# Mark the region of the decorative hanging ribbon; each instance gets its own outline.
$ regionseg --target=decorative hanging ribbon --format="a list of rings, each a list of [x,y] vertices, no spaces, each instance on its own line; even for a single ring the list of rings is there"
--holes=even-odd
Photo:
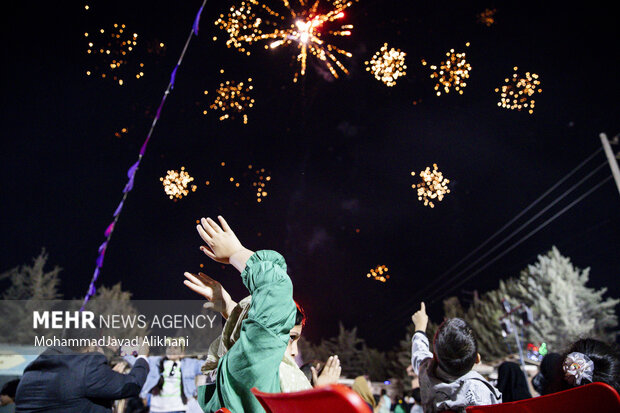
[[[100,246],[98,250],[99,254],[96,261],[96,267],[82,305],[81,310],[82,311],[91,297],[96,293],[96,283],[102,268],[105,254],[116,224],[118,220],[128,194],[133,188],[136,174],[147,147],[149,141],[159,118],[165,102],[168,96],[173,89],[178,69],[181,64],[193,35],[198,35],[199,22],[202,12],[207,0],[204,0],[194,20],[191,31],[187,39],[177,63],[172,72],[169,83],[165,91],[149,131],[139,153],[138,159],[127,171],[128,181],[123,190],[123,196],[113,215],[113,220],[108,226],[104,234],[106,239]]]

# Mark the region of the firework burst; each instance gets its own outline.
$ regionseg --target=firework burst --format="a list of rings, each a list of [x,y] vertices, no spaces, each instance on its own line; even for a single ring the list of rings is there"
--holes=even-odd
[[[87,76],[95,75],[113,80],[116,83],[121,86],[129,79],[134,78],[139,79],[144,76],[144,63],[132,64],[130,57],[137,45],[138,34],[134,33],[130,34],[126,32],[126,26],[123,24],[114,24],[112,28],[108,30],[102,28],[98,31],[94,33],[84,32],[84,38],[86,39],[88,47],[86,51],[88,55],[99,58],[86,71]]]
[[[512,77],[504,79],[505,84],[500,87],[495,89],[495,92],[500,94],[500,101],[497,103],[500,107],[513,110],[528,110],[528,114],[533,114],[535,103],[533,96],[536,93],[541,93],[539,76],[534,73],[526,72],[524,77],[519,77],[517,71],[519,67],[513,67],[514,72]]]
[[[248,116],[246,112],[253,107],[255,101],[250,95],[253,89],[251,77],[245,82],[228,81],[221,83],[216,91],[216,96],[209,108],[220,113],[220,121],[228,119],[233,119],[238,116],[242,116],[244,125],[248,123]],[[203,114],[207,115],[207,110],[203,110]],[[208,95],[208,91],[204,91],[204,95]]]
[[[445,194],[451,193],[448,188],[449,180],[443,177],[442,172],[438,171],[437,165],[433,163],[433,170],[429,167],[419,173],[422,180],[418,183],[412,185],[412,188],[417,190],[418,200],[423,201],[425,206],[429,206],[434,209],[434,200],[438,201],[442,201]],[[415,172],[411,172],[411,176],[415,176]]]
[[[452,48],[446,55],[447,59],[441,62],[439,66],[431,65],[430,68],[434,72],[429,76],[433,79],[438,79],[434,88],[438,97],[441,95],[441,88],[447,94],[452,89],[463,95],[463,89],[467,86],[466,81],[469,77],[469,73],[471,70],[471,65],[467,62],[465,53],[456,53]],[[426,66],[427,62],[422,59],[422,65]],[[467,48],[470,43],[466,43]]]
[[[388,273],[388,268],[384,265],[379,265],[368,272],[366,276],[371,279],[385,283],[390,277]]]
[[[332,44],[329,40],[334,37],[347,36],[351,34],[352,25],[341,25],[336,23],[345,17],[344,11],[356,1],[324,0],[326,7],[321,7],[320,0],[310,3],[305,0],[301,0],[294,6],[287,0],[282,0],[282,5],[285,11],[279,12],[257,0],[243,0],[237,5],[232,5],[227,14],[223,14],[215,21],[215,25],[228,33],[227,46],[249,55],[251,51],[245,46],[260,42],[265,42],[265,47],[274,49],[283,46],[291,46],[297,49],[296,61],[300,65],[294,76],[295,82],[306,73],[308,57],[310,55],[319,59],[329,70],[333,77],[338,78],[338,69],[345,74],[350,73],[338,58],[339,56],[352,57],[350,53]]]
[[[165,193],[169,196],[169,198],[176,201],[188,195],[189,191],[188,186],[193,193],[197,189],[197,185],[188,185],[195,179],[186,172],[183,166],[180,171],[172,170],[168,170],[166,176],[160,178],[164,188]]]
[[[271,177],[266,172],[264,168],[255,168],[255,172],[254,177],[252,184],[252,189],[256,190],[256,194],[257,202],[261,203],[263,198],[267,197],[268,193],[266,189],[267,184],[271,181]],[[248,169],[253,169],[252,165],[248,165]]]
[[[249,189],[252,197],[255,197],[257,203],[261,203],[269,194],[267,190],[269,184],[272,180],[270,173],[264,168],[258,168],[251,164],[247,165],[247,169],[239,170],[223,161],[220,164],[221,168],[219,172],[216,172],[212,179],[205,181],[205,185],[208,187],[226,184],[236,189],[240,189],[245,192]]]
[[[495,19],[496,9],[488,9],[488,8],[476,15],[478,23],[483,24],[488,27],[492,26],[495,23]]]
[[[406,75],[406,70],[405,59],[406,53],[394,48],[389,49],[386,42],[374,55],[370,61],[366,61],[366,70],[371,72],[375,78],[390,87],[396,85],[396,80],[400,77]]]

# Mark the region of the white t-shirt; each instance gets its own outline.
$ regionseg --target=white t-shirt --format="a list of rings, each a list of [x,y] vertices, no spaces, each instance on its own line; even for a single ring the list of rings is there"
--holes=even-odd
[[[181,395],[181,374],[180,361],[165,360],[162,374],[164,378],[164,382],[159,395],[152,395],[151,400],[150,411],[154,413],[157,412],[161,413],[166,412],[186,411],[187,405],[183,403]]]

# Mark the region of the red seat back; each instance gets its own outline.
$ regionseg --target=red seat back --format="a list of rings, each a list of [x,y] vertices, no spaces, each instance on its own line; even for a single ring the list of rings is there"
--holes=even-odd
[[[214,413],[232,413],[226,408],[221,408],[219,409]]]
[[[513,402],[487,406],[471,406],[466,409],[466,413],[512,413],[549,412],[576,413],[581,412],[612,413],[616,413],[620,412],[620,395],[610,386],[606,384],[597,382],[556,393],[524,400]]]
[[[261,392],[255,388],[250,389],[252,392],[265,409],[267,413],[308,413],[327,412],[350,413],[372,413],[372,411],[359,395],[345,385],[336,384],[308,390],[290,393],[265,393]]]

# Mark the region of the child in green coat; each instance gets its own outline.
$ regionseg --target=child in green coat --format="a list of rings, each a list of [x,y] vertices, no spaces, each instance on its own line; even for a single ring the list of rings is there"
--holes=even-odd
[[[217,368],[212,371],[214,385],[208,386],[212,391],[202,395],[201,406],[205,412],[213,412],[224,406],[233,413],[263,412],[263,408],[249,390],[254,387],[264,392],[275,393],[288,390],[298,390],[312,387],[292,360],[297,352],[297,342],[302,330],[302,320],[296,321],[298,312],[293,296],[293,286],[287,273],[285,259],[275,251],[266,250],[254,252],[243,247],[222,216],[219,216],[220,226],[210,218],[202,219],[197,229],[206,246],[202,246],[201,250],[212,259],[220,263],[233,265],[241,274],[241,278],[251,296],[244,308],[233,301],[221,285],[203,274],[195,275],[186,272],[186,285],[209,300],[209,307],[222,313],[225,318],[237,317],[240,323],[235,322],[238,331],[225,338],[230,346],[217,360]],[[340,362],[335,355],[329,359],[320,375],[315,380],[318,386],[336,382],[340,374]]]

